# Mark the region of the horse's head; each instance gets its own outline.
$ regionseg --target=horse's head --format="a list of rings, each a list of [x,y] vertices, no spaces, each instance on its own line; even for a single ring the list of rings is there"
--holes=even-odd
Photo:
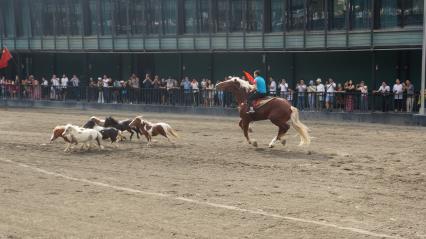
[[[96,124],[95,120],[91,120],[93,119],[90,120],[84,124],[83,128],[88,128],[92,129],[94,128]]]
[[[50,140],[50,142],[52,142],[58,138],[59,137],[61,137],[65,130],[65,127],[63,126],[56,126],[53,130]]]
[[[63,131],[62,136],[64,136],[64,137],[70,134],[72,134],[70,133],[74,130],[74,126],[70,125],[72,124],[67,124],[64,129],[64,133]]]
[[[130,122],[129,127],[131,127],[134,128],[132,127],[138,128],[140,127],[142,120],[142,116],[137,116],[139,117],[136,117]]]
[[[117,123],[119,122],[110,116],[106,118],[105,121],[104,126],[107,127],[111,126],[119,124]]]
[[[253,86],[249,84],[249,82],[243,80],[238,77],[231,77],[231,78],[225,81],[221,82],[216,85],[216,89],[226,91],[234,92],[239,91],[243,91],[247,93],[251,91],[253,88]]]
[[[97,117],[93,116],[90,118],[90,121],[92,121],[96,124],[98,125],[102,125],[103,121]]]

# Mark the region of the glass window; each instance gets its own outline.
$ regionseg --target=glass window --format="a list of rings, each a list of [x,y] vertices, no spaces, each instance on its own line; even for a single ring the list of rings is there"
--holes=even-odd
[[[280,0],[271,0],[271,30],[272,32],[276,32],[283,31],[284,17],[284,1]]]
[[[304,0],[288,0],[287,4],[288,8],[288,15],[287,28],[289,31],[294,30],[302,30],[304,29],[305,13],[304,4]]]
[[[0,9],[0,13],[2,18],[3,24],[3,35],[6,37],[13,37],[15,33],[14,25],[13,12],[13,6],[12,1],[2,1],[4,2],[0,2],[2,7]]]
[[[42,0],[31,0],[33,1],[29,1],[31,9],[31,30],[32,36],[41,36],[43,31],[42,30],[42,14],[40,14],[43,10],[43,5]]]
[[[209,0],[199,0],[199,8],[197,12],[198,12],[198,28],[197,32],[200,33],[205,33],[209,32]]]
[[[371,1],[369,0],[351,0],[350,3],[350,23],[351,29],[369,29],[371,25],[372,12],[371,9]]]
[[[232,0],[231,2],[231,6],[230,13],[231,11],[230,26],[230,30],[231,32],[235,32],[242,31],[243,29],[243,1],[241,0]]]
[[[392,28],[396,27],[401,26],[401,22],[402,18],[401,19],[402,10],[400,6],[400,2],[396,0],[381,0],[380,13],[380,28]]]
[[[228,1],[226,0],[217,0],[216,4],[217,4],[215,9],[216,15],[215,24],[216,32],[226,32],[228,27],[227,24],[227,17],[229,16],[228,11],[229,13]]]
[[[114,14],[115,34],[118,35],[126,35],[127,33],[127,25],[128,27],[127,20],[127,0],[115,0],[114,3]]]
[[[247,22],[246,29],[249,32],[263,31],[263,1],[261,0],[247,0],[247,7],[246,24]]]
[[[84,20],[84,27],[85,35],[88,36],[93,35],[97,35],[99,27],[99,23],[98,14],[97,1],[95,0],[87,0],[89,1],[84,1],[84,16],[83,14]],[[71,22],[73,21],[72,19]]]
[[[195,21],[194,21],[196,10],[196,1],[194,0],[185,0],[184,5],[184,16],[185,20],[184,23],[184,33],[193,33],[194,31],[194,25]]]
[[[422,25],[423,23],[423,17],[424,1],[422,0],[403,0],[404,8],[403,14],[404,18],[404,25],[408,26],[413,25]]]
[[[163,0],[162,11],[163,21],[164,33],[167,34],[176,34],[177,32],[177,1],[175,0]]]
[[[131,31],[133,35],[140,35],[144,33],[144,31],[146,24],[145,15],[145,7],[144,0],[131,0],[130,4],[130,12],[131,27]]]
[[[310,0],[308,3],[308,10],[307,29],[310,30],[323,30],[325,27],[325,4],[324,0]]]
[[[102,0],[101,3],[101,34],[104,35],[111,35],[112,33],[112,4],[111,0]]]
[[[347,0],[331,0],[329,3],[329,29],[334,30],[340,30],[345,29],[346,24],[346,22]]]
[[[22,0],[15,0],[15,16],[20,16],[15,18],[16,24],[16,33],[17,37],[20,37],[29,36],[30,29],[29,26],[29,7],[27,2]]]
[[[148,34],[160,34],[161,18],[161,2],[158,0],[147,0],[147,30]]]
[[[67,21],[67,5],[66,0],[57,0],[55,1],[56,5],[55,20],[55,25],[56,35],[67,35],[68,26]]]
[[[70,31],[70,35],[81,35],[82,33],[82,20],[83,18],[82,13],[82,9],[81,2],[79,1],[70,1],[69,4],[70,8],[69,11]]]
[[[45,36],[52,35],[54,35],[54,28],[55,16],[54,18],[55,12],[55,0],[46,0],[44,3],[43,7],[44,11],[42,15],[43,19],[43,32]],[[36,12],[33,14],[37,14]]]

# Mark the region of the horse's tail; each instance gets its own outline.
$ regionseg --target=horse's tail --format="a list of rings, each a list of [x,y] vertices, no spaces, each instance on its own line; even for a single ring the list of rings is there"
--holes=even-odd
[[[169,125],[164,125],[166,126],[166,130],[167,134],[169,134],[177,138],[179,138],[179,136],[175,130]]]
[[[291,116],[292,124],[295,129],[298,133],[300,137],[301,141],[300,140],[299,146],[303,145],[304,144],[309,145],[311,141],[311,138],[308,132],[309,130],[309,128],[304,124],[300,121],[299,116],[299,110],[295,107],[291,106],[291,110],[292,110]]]

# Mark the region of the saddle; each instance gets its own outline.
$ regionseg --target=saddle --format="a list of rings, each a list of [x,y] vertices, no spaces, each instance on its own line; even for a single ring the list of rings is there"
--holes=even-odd
[[[255,110],[260,108],[265,105],[272,100],[276,98],[277,97],[274,97],[268,96],[263,98],[257,99],[254,101],[253,102],[253,107]]]

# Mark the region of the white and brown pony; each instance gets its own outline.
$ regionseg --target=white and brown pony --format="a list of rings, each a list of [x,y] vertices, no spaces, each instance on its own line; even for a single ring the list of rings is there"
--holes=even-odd
[[[72,146],[70,145],[76,145],[79,143],[72,141],[72,139],[68,137],[63,135],[63,134],[65,131],[66,126],[64,125],[60,125],[62,126],[57,126],[51,131],[53,131],[50,139],[50,143],[52,143],[58,138],[62,138],[67,144],[66,149],[68,149]]]
[[[152,123],[143,119],[142,116],[139,116],[132,120],[132,121],[129,126],[133,128],[133,127],[138,129],[146,138],[148,142],[148,145],[151,145],[152,137],[159,135],[161,135],[168,139],[169,143],[171,141],[169,136],[174,136],[172,137],[178,138],[178,134],[177,133],[169,124],[161,122],[159,123]]]
[[[81,143],[82,143],[81,149],[85,146],[83,145],[88,145],[89,149],[93,141],[96,141],[98,146],[100,150],[104,148],[101,144],[102,137],[101,133],[93,129],[87,129],[79,127],[74,125],[69,124],[67,125],[66,125],[65,129],[62,135],[63,136],[70,139],[71,142],[75,142],[76,144]],[[63,151],[67,152],[68,151],[71,144],[70,142],[67,148]]]

